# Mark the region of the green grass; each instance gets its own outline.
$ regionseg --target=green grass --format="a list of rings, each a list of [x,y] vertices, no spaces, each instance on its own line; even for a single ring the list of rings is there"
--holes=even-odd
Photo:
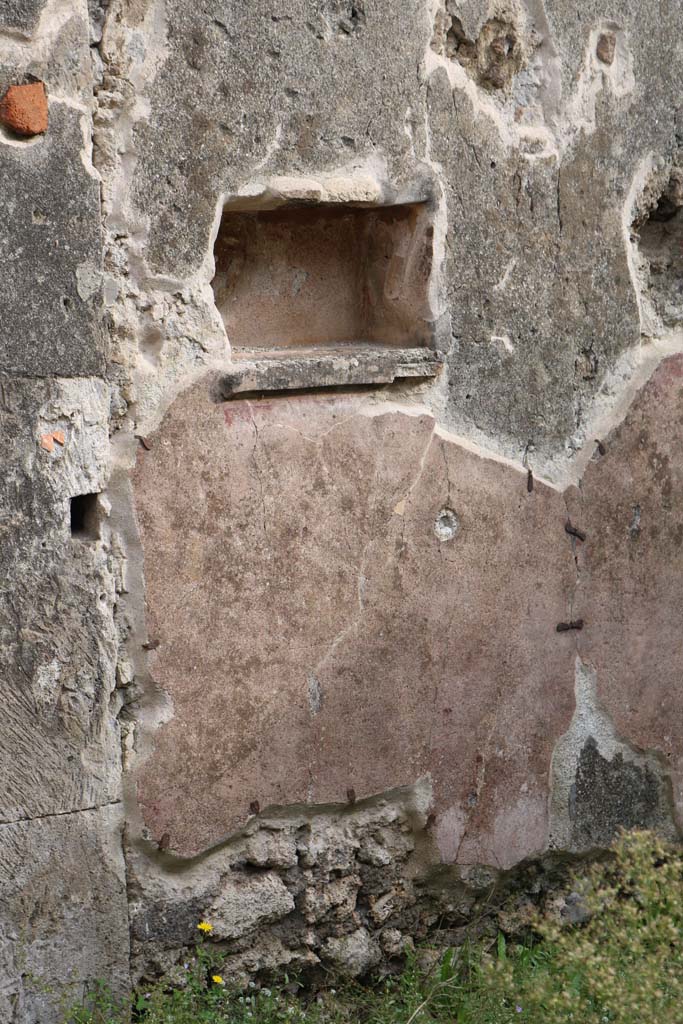
[[[368,986],[350,982],[329,983],[321,992],[296,994],[297,986],[284,976],[276,987],[231,991],[220,982],[221,960],[216,946],[202,942],[179,987],[162,983],[135,996],[134,1019],[142,1024],[413,1024],[639,1024],[679,1024],[683,1019],[683,854],[646,832],[623,836],[615,846],[614,856],[575,880],[574,887],[580,891],[588,916],[583,925],[563,926],[555,919],[537,920],[528,944],[508,943],[501,932],[494,943],[466,944],[431,957],[432,967],[427,971],[425,950],[409,957],[402,975]],[[123,1024],[131,1008],[116,1008],[103,990],[95,994],[89,1006],[71,1010],[64,1024]]]
[[[491,986],[487,955],[482,949],[466,946],[440,953],[437,964],[428,972],[420,966],[420,955],[410,956],[402,975],[373,985],[363,985],[345,980],[330,984],[315,994],[293,994],[289,990],[298,987],[284,976],[279,988],[251,988],[244,992],[231,990],[210,980],[212,967],[207,960],[190,966],[187,983],[181,988],[171,989],[161,986],[138,994],[135,1001],[135,1017],[146,1024],[337,1024],[498,1024],[521,1020],[516,1008],[503,992]],[[73,1010],[67,1018],[68,1024],[121,1024],[125,1017],[124,1008],[115,1008],[105,989],[94,996],[90,1007]],[[516,970],[528,978],[546,957],[542,950],[515,946],[512,953]],[[509,962],[509,957],[501,934],[490,963]]]

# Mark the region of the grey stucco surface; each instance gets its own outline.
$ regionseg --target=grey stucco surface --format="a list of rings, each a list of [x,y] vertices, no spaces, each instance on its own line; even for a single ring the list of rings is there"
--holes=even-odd
[[[7,29],[12,29],[27,35],[31,34],[37,23],[45,4],[46,0],[5,0],[0,16],[0,27]]]
[[[0,148],[0,174],[5,184],[5,200],[0,211],[0,258],[3,264],[3,288],[0,297],[0,348],[3,370],[25,376],[85,376],[103,371],[103,337],[97,315],[101,254],[98,183],[87,173],[81,158],[83,135],[78,112],[62,106],[51,106],[49,135],[25,149],[5,145]],[[79,288],[79,273],[86,276],[88,286]]]
[[[426,172],[411,155],[411,141],[402,128],[408,110],[420,121],[425,101],[419,67],[429,35],[423,4],[412,0],[398,5],[374,2],[364,5],[365,17],[359,25],[349,21],[352,4],[306,0],[259,0],[249,5],[207,0],[198,7],[174,0],[166,6],[168,56],[152,90],[153,117],[138,129],[139,160],[134,181],[134,197],[151,217],[149,260],[156,270],[181,275],[196,267],[204,256],[219,194],[234,192],[259,169],[266,174],[298,174],[331,169],[368,157],[386,161],[394,189],[415,188],[415,176]],[[199,87],[203,98],[199,109],[193,100]],[[167,102],[171,91],[176,99],[172,105]]]
[[[641,163],[652,154],[667,161],[678,146],[676,120],[679,104],[681,10],[670,8],[663,36],[659,11],[644,3],[605,10],[598,4],[552,4],[523,13],[534,57],[509,98],[465,89],[448,81],[447,60],[429,64],[431,27],[426,4],[365,3],[363,21],[341,30],[344,4],[288,3],[186,5],[181,2],[167,6],[167,57],[150,93],[153,114],[136,129],[139,158],[134,175],[133,199],[150,219],[148,259],[157,272],[181,276],[198,267],[204,257],[218,199],[252,180],[280,173],[309,175],[343,166],[382,164],[390,187],[399,191],[426,180],[433,194],[444,193],[448,222],[443,273],[445,299],[452,335],[446,415],[457,427],[490,436],[517,457],[531,444],[545,460],[582,444],[592,400],[624,354],[641,340],[638,307],[628,265],[623,222],[632,183]],[[620,40],[613,67],[601,66],[594,53],[596,33],[606,25]]]
[[[446,169],[449,209],[448,282],[455,345],[451,361],[450,411],[458,424],[505,438],[520,449],[530,442],[545,452],[580,443],[590,401],[625,351],[639,345],[641,330],[637,301],[629,270],[623,219],[628,216],[629,191],[640,166],[651,155],[669,161],[680,144],[680,33],[683,16],[680,7],[668,6],[666,36],[660,36],[660,11],[647,4],[610,5],[609,11],[600,4],[548,3],[546,9],[555,60],[540,73],[559,77],[560,100],[546,95],[545,125],[556,140],[560,158],[527,157],[521,150],[504,144],[492,125],[456,93],[452,99],[443,71],[432,80],[430,92],[434,154]],[[592,116],[572,114],[572,99],[591,88],[585,64],[591,59],[591,31],[602,25],[618,26],[632,60],[633,86],[619,96],[603,68],[593,72],[596,104]],[[512,354],[490,342],[493,335],[508,335],[515,350]],[[514,259],[505,289],[498,285]],[[538,91],[550,91],[546,83]]]
[[[3,128],[0,140],[0,177],[4,197],[0,212],[0,257],[3,269],[3,285],[0,295],[0,366],[4,372],[36,377],[83,376],[104,372],[104,337],[100,322],[102,243],[100,216],[100,185],[90,161],[90,106],[92,102],[92,76],[87,9],[78,4],[55,9],[35,43],[0,40],[0,96],[12,84],[38,79],[45,82],[49,101],[49,131],[43,136],[20,141]],[[18,5],[27,20],[34,5]]]

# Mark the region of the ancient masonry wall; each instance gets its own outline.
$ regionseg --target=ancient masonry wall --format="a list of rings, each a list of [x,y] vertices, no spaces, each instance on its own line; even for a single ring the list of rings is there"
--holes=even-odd
[[[53,1024],[63,1003],[103,978],[121,992],[136,978],[181,964],[201,916],[210,920],[237,979],[272,969],[330,967],[361,975],[427,935],[455,942],[495,884],[522,899],[548,885],[562,859],[604,848],[619,826],[648,825],[676,838],[682,821],[681,614],[683,603],[683,236],[682,5],[657,0],[8,0],[0,6],[0,668],[0,1019],[17,1024]]]

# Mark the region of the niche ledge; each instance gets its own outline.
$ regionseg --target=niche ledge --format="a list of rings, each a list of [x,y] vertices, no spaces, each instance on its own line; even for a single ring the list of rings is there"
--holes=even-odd
[[[221,377],[220,396],[224,401],[250,393],[295,391],[335,387],[388,385],[400,380],[435,377],[443,363],[443,356],[433,350],[423,347],[401,348],[383,345],[343,343],[312,348],[302,348],[284,353],[278,350],[258,353],[258,358],[254,358],[254,353],[234,353],[234,367]]]

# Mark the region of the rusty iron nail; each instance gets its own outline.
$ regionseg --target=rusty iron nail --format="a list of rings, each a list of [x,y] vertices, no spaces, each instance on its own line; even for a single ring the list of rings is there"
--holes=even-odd
[[[559,622],[556,627],[556,632],[560,633],[574,630],[579,631],[583,629],[584,625],[584,619],[580,619],[576,620],[573,620],[569,622]]]
[[[573,526],[569,519],[565,524],[565,532],[569,535],[575,537],[581,541],[586,541],[586,536],[585,532],[581,530],[577,527]]]

